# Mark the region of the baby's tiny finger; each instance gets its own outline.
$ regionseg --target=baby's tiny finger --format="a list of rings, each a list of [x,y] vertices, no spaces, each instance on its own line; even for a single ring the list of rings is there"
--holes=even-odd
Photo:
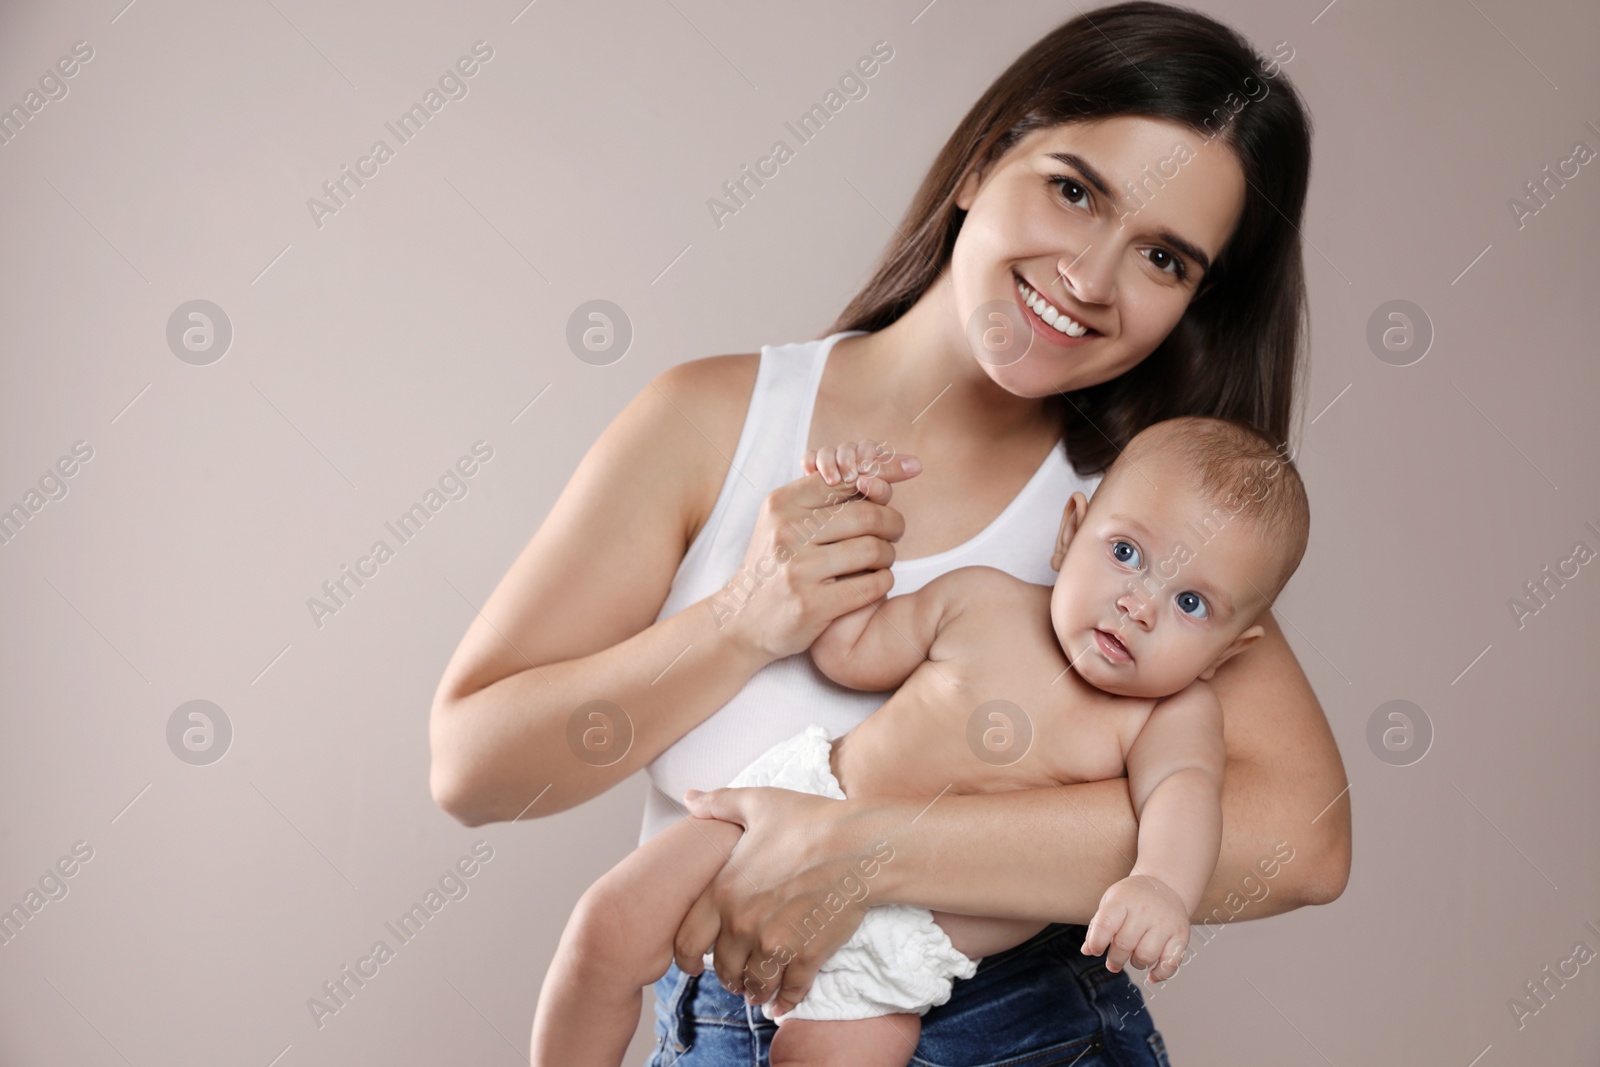
[[[1185,950],[1185,946],[1181,939],[1173,938],[1168,942],[1157,970],[1153,975],[1159,975],[1160,980],[1164,980],[1174,975],[1180,967]]]
[[[830,448],[825,448],[818,451],[817,456],[817,464],[826,484],[831,485],[837,484],[840,478],[840,471],[834,449]]]
[[[838,446],[837,451],[838,460],[842,477],[854,480],[860,470],[855,443],[848,442]]]
[[[1143,935],[1134,949],[1131,960],[1134,967],[1141,970],[1146,970],[1160,961],[1167,938],[1153,926]]]
[[[1114,905],[1110,907],[1102,906],[1092,918],[1085,938],[1084,947],[1085,954],[1098,955],[1105,951],[1120,928],[1126,915],[1126,907],[1119,905]]]
[[[889,453],[887,449],[881,448],[878,443],[870,440],[863,440],[858,443],[858,460],[861,470],[866,473],[875,473]]]
[[[1131,929],[1135,924],[1131,921],[1120,922],[1106,955],[1107,967],[1114,972],[1122,970],[1128,963],[1137,945],[1138,929]]]

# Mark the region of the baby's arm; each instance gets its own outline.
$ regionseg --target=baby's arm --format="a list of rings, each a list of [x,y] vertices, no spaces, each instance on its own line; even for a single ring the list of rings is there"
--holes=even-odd
[[[947,600],[935,588],[938,578],[914,592],[900,597],[883,597],[833,620],[811,645],[811,661],[831,679],[852,688],[875,692],[898,687],[927,656],[938,633]]]
[[[825,675],[842,685],[865,691],[883,691],[897,688],[928,657],[949,608],[948,587],[949,573],[933,580],[915,592],[895,597],[885,597],[837,618],[816,638],[810,650],[814,662]]]
[[[1220,794],[1225,762],[1221,706],[1208,682],[1196,681],[1179,693],[1158,703],[1130,748],[1126,762],[1131,796],[1139,824],[1137,860],[1130,875],[1107,889],[1085,939],[1084,953],[1094,955],[1109,948],[1107,967],[1116,972],[1131,958],[1154,963],[1149,977],[1157,982],[1174,974],[1189,940],[1189,921],[1214,870],[1222,841]]]

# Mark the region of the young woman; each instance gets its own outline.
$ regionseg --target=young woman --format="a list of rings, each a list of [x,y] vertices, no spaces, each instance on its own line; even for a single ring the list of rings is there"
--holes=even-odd
[[[947,911],[1053,922],[1028,942],[988,958],[922,1021],[920,1063],[1165,1064],[1165,1050],[1133,983],[1078,950],[1102,891],[1129,871],[1137,829],[1125,783],[894,800],[833,800],[781,789],[715,789],[773,743],[816,721],[842,732],[882,701],[821,680],[804,651],[830,620],[890,591],[906,592],[955,567],[984,563],[1045,584],[1062,503],[1075,487],[1090,491],[1121,446],[1147,424],[1184,413],[1247,419],[1287,449],[1305,325],[1299,228],[1309,173],[1309,123],[1287,79],[1227,27],[1183,8],[1133,2],[1080,15],[1030,47],[984,94],[942,149],[875,275],[822,339],[691,362],[663,371],[605,430],[462,641],[438,686],[431,719],[432,791],[442,807],[467,825],[563,812],[647,767],[654,782],[641,839],[681,817],[685,789],[709,790],[692,810],[746,827],[733,860],[680,927],[677,963],[657,985],[658,1063],[694,1067],[764,1063],[774,1027],[740,992],[797,1003],[818,968],[860,923],[861,907],[819,909],[876,858],[864,905],[901,902]],[[1349,812],[1342,764],[1316,699],[1274,618],[1265,637],[1217,671],[1228,753],[1221,860],[1196,918],[1257,918],[1339,896],[1349,867]],[[895,448],[880,494],[824,511],[831,490],[800,467],[805,449],[870,437]],[[578,759],[570,730],[598,721],[627,736],[617,759]],[[715,948],[717,984],[700,973],[705,949]],[[1111,953],[1148,967],[1135,945]]]

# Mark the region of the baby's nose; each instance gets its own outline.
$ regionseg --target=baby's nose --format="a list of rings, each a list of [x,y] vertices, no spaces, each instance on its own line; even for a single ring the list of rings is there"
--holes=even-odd
[[[1148,601],[1134,591],[1128,591],[1118,598],[1117,605],[1122,611],[1141,625],[1149,625],[1149,606]]]

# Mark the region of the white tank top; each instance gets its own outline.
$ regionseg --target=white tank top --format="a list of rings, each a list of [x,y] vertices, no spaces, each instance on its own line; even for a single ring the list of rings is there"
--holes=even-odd
[[[721,589],[742,565],[763,499],[773,490],[804,475],[802,464],[818,388],[828,355],[836,340],[867,331],[843,331],[822,339],[779,346],[762,346],[756,380],[736,451],[712,513],[683,558],[657,620],[671,616]],[[728,702],[664,751],[646,769],[653,786],[647,795],[640,844],[684,816],[680,804],[688,788],[708,790],[722,786],[768,748],[818,722],[838,738],[882,704],[886,694],[853,690],[831,681],[804,652],[777,660],[758,670]],[[1037,584],[1053,584],[1056,576],[1049,563],[1065,504],[1075,490],[1091,497],[1102,476],[1079,477],[1058,444],[1015,498],[988,527],[963,544],[928,557],[896,560],[890,567],[895,580],[890,597],[912,592],[939,575],[962,566],[988,565]]]

